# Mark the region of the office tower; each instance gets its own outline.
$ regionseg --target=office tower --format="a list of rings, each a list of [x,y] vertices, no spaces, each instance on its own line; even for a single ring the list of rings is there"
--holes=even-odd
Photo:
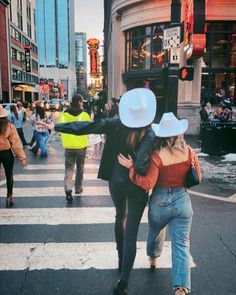
[[[86,37],[86,33],[82,32],[76,32],[75,35],[75,50],[76,70],[76,80],[77,92],[83,95],[86,95],[87,91],[87,48]]]
[[[36,21],[37,27],[36,32],[37,36],[39,59],[39,67],[41,84],[47,83],[51,85],[49,93],[40,93],[47,98],[51,96],[63,96],[56,90],[53,94],[54,89],[57,89],[58,85],[63,85],[65,97],[71,98],[71,96],[75,93],[76,89],[75,61],[74,34],[74,0],[36,0]]]

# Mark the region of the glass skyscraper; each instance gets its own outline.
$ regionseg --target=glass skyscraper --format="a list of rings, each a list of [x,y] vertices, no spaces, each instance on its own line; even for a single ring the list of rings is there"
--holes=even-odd
[[[40,74],[41,78],[50,80],[56,83],[60,83],[65,84],[66,94],[71,96],[75,90],[75,48],[74,12],[74,0],[36,0],[36,28]]]

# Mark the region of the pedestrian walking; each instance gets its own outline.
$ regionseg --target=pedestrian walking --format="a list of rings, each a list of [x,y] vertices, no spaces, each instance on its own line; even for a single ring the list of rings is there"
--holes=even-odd
[[[34,155],[38,155],[37,154],[40,148],[40,157],[45,159],[48,155],[47,146],[47,141],[49,137],[49,134],[48,129],[40,126],[38,124],[39,121],[43,121],[46,123],[51,123],[52,121],[46,116],[44,108],[39,105],[36,105],[36,112],[29,119],[29,121],[33,127],[34,128],[33,132],[33,136],[31,140],[31,142],[35,139],[36,144],[33,146],[31,150]]]
[[[139,226],[148,198],[148,192],[130,181],[127,169],[124,168],[118,163],[117,156],[121,153],[125,155],[131,155],[135,163],[134,168],[137,173],[144,175],[147,171],[149,165],[152,148],[155,135],[150,126],[156,114],[156,99],[154,94],[151,90],[143,88],[137,88],[127,92],[122,96],[119,107],[120,118],[101,119],[93,122],[75,122],[64,124],[55,124],[55,130],[60,132],[77,134],[77,135],[94,133],[97,134],[106,134],[106,139],[101,160],[98,174],[98,178],[109,181],[109,190],[116,210],[115,225],[115,233],[116,245],[118,253],[118,265],[120,274],[118,284],[114,289],[113,293],[118,295],[127,294],[127,289],[130,275],[136,255],[136,245]],[[43,126],[47,126],[53,129],[53,124],[49,125],[42,123]]]
[[[132,181],[146,190],[152,189],[152,193],[150,197],[148,217],[149,223],[149,229],[147,245],[147,253],[153,261],[161,255],[160,246],[156,252],[156,238],[164,227],[168,224],[170,237],[172,245],[172,286],[175,291],[175,295],[184,295],[189,293],[191,289],[190,276],[189,250],[190,246],[189,239],[193,213],[190,196],[185,186],[185,182],[186,176],[191,166],[193,156],[195,167],[200,180],[202,176],[197,155],[186,143],[183,136],[188,127],[188,121],[184,119],[178,120],[173,113],[164,113],[159,124],[152,124],[152,127],[157,137],[155,150],[152,155],[150,165],[147,173],[144,177],[135,172],[132,159],[123,155],[118,156],[119,163],[129,169],[129,176]]]
[[[19,136],[21,140],[23,147],[25,147],[28,145],[24,135],[23,127],[24,119],[24,115],[23,111],[18,111],[16,105],[11,105],[10,108],[10,112],[8,116],[9,121],[13,124],[14,124],[17,130]]]
[[[16,105],[18,113],[21,112],[22,112],[23,120],[24,121],[26,121],[27,114],[26,110],[23,106],[22,102],[20,101],[18,101]]]
[[[13,198],[13,184],[14,182],[13,175],[14,157],[13,152],[17,157],[22,165],[26,165],[26,157],[23,149],[21,143],[20,138],[17,132],[16,128],[13,124],[9,122],[7,112],[0,105],[0,166],[3,165],[5,173],[6,179],[7,188],[6,207],[8,208],[14,205]]]
[[[88,135],[82,135],[80,136],[72,134],[61,133],[61,137],[63,146],[65,150],[65,167],[64,188],[66,196],[66,200],[69,202],[73,201],[72,191],[73,183],[72,179],[75,165],[76,165],[76,173],[74,185],[75,187],[75,194],[81,194],[83,190],[82,184],[84,171],[84,167],[86,151],[88,144]],[[84,111],[83,106],[83,98],[80,94],[75,94],[72,98],[71,106],[62,113],[59,118],[59,123],[68,123],[78,121],[90,121],[90,117],[88,113]]]

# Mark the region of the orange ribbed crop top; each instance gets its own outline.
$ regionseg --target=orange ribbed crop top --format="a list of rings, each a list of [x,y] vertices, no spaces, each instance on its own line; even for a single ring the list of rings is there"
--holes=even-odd
[[[188,160],[178,163],[167,165],[163,165],[162,161],[159,155],[155,151],[152,155],[149,168],[147,173],[145,176],[141,176],[135,173],[133,165],[130,168],[129,175],[131,180],[136,184],[142,187],[143,189],[148,190],[152,189],[156,185],[163,187],[178,187],[185,186],[185,181],[186,175],[191,165],[191,155],[189,151],[189,155]],[[199,163],[198,158],[194,151],[193,151],[195,166],[200,180],[202,179],[202,175]]]

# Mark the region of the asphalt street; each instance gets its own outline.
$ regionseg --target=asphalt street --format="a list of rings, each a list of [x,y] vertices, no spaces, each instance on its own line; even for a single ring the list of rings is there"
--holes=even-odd
[[[81,196],[75,197],[72,205],[68,206],[65,200],[63,187],[64,167],[64,154],[59,135],[53,132],[48,144],[49,156],[46,160],[32,155],[30,150],[26,149],[27,159],[27,166],[21,167],[17,159],[15,163],[14,207],[9,209],[5,208],[6,187],[2,168],[0,178],[0,295],[39,295],[112,294],[112,289],[116,284],[118,276],[117,267],[117,257],[113,230],[115,213],[106,182],[96,178],[103,143],[94,145],[88,149],[86,160],[84,182],[84,190]],[[198,151],[204,177],[202,184],[190,189],[194,213],[193,224],[191,234],[191,249],[192,295],[236,295],[236,236],[235,232],[236,224],[236,162],[223,157],[212,157],[200,154],[200,147],[195,137],[187,137],[187,141]],[[147,210],[141,222],[138,238],[138,249],[135,264],[131,276],[129,288],[129,294],[142,295],[169,295],[173,294],[171,287],[171,247],[168,235],[166,239],[163,254],[160,259],[156,273],[151,273],[148,268],[148,261],[145,250],[147,233]],[[26,126],[26,138],[30,139],[31,133],[30,126]]]

